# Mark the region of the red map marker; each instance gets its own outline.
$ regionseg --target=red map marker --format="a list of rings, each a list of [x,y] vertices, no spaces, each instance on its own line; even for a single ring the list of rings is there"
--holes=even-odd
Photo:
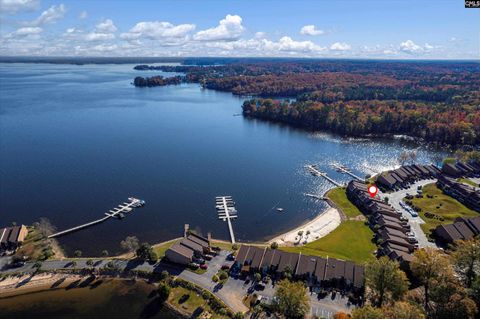
[[[368,187],[368,191],[371,197],[374,198],[378,191],[378,188],[374,185],[372,185]]]

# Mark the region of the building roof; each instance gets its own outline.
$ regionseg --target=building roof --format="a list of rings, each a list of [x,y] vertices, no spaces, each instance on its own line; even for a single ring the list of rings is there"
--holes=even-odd
[[[250,246],[245,245],[241,245],[241,246],[236,256],[236,262],[240,263],[242,266],[245,262],[245,260],[248,252],[250,248]]]
[[[359,288],[363,287],[364,283],[364,268],[363,266],[355,265],[354,270],[354,287]]]
[[[297,268],[295,274],[300,276],[308,274],[314,274],[317,260],[317,258],[312,256],[304,255],[300,255]]]
[[[180,244],[193,250],[194,251],[203,252],[203,247],[197,243],[188,239],[189,238],[185,239],[185,238],[180,241]]]
[[[281,255],[279,267],[278,271],[282,272],[286,270],[288,268],[287,267],[294,273],[297,263],[299,257],[299,253],[282,252]]]
[[[354,279],[354,269],[355,265],[354,263],[350,261],[346,261],[345,264],[345,270],[344,277],[347,282],[353,283]]]
[[[167,250],[169,250],[176,253],[186,257],[190,259],[192,258],[194,253],[193,250],[185,246],[180,244],[178,242],[174,244]]]
[[[191,241],[195,242],[205,248],[208,248],[210,245],[209,241],[205,238],[194,233],[190,233],[187,237],[187,239],[191,240]]]
[[[274,255],[276,251],[277,250],[267,249],[266,249],[262,262],[260,266],[261,267],[270,267],[272,266],[272,262]]]
[[[323,258],[318,257],[317,259],[315,272],[315,276],[318,281],[323,281],[325,278],[326,266],[327,260]]]
[[[253,246],[250,250],[254,250],[254,255],[251,263],[251,267],[254,268],[260,268],[264,254],[266,249],[264,248],[257,247]]]
[[[20,231],[20,226],[13,226],[9,236],[8,241],[10,243],[17,243],[18,236]]]

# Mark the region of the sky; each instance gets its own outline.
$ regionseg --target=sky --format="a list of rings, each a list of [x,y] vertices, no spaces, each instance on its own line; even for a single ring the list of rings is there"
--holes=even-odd
[[[393,59],[478,59],[480,55],[480,9],[468,9],[464,7],[464,0],[323,0],[279,0],[275,1],[249,0],[174,0],[170,1],[152,0],[103,0],[99,1],[83,0],[0,0],[0,56],[211,56],[357,58]]]

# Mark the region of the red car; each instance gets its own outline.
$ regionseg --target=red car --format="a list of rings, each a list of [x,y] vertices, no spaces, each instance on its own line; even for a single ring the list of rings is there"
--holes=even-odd
[[[200,268],[203,269],[207,269],[208,267],[208,265],[204,264],[200,265]]]

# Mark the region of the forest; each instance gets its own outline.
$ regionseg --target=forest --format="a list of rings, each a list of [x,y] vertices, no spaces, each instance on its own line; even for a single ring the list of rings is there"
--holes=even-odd
[[[204,88],[228,92],[248,98],[243,105],[243,114],[247,117],[285,123],[310,130],[324,130],[350,136],[383,135],[407,135],[435,143],[455,146],[480,144],[480,64],[475,62],[417,61],[312,60],[304,59],[290,60],[282,59],[272,60],[264,59],[242,60],[225,60],[220,66],[209,61],[205,64],[191,60],[181,65],[135,66],[136,70],[159,70],[165,72],[176,72],[185,74],[172,82],[199,83]],[[164,79],[151,85],[167,85],[168,80]]]

